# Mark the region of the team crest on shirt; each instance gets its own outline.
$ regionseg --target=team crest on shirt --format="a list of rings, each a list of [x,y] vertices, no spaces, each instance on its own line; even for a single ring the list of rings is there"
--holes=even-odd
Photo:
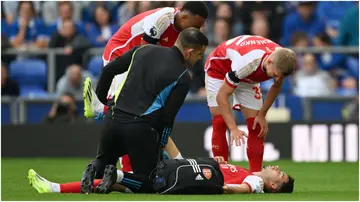
[[[163,41],[168,42],[168,37],[167,37],[163,39]]]
[[[207,168],[203,168],[202,171],[203,174],[206,179],[210,179],[212,176],[212,171],[211,170]]]
[[[150,35],[154,37],[155,36],[157,35],[156,27],[154,25],[150,30]]]

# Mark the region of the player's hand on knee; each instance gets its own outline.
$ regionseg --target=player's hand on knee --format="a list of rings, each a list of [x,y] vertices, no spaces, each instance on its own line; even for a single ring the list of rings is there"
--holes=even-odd
[[[266,120],[265,116],[259,115],[255,117],[254,123],[252,129],[255,130],[257,124],[259,124],[261,129],[260,128],[260,132],[258,136],[260,138],[262,138],[266,136],[268,132],[268,124]]]
[[[226,162],[223,156],[215,156],[214,159],[220,164],[227,164],[227,160]]]
[[[238,128],[231,130],[231,143],[232,145],[234,141],[236,146],[241,146],[241,142],[243,144],[245,144],[245,138],[247,138],[248,137],[246,133],[244,131],[240,130]]]

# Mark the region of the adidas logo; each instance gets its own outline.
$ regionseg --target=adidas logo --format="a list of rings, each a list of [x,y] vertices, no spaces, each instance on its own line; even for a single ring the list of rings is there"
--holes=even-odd
[[[195,179],[196,180],[204,180],[202,176],[201,176],[199,173]]]

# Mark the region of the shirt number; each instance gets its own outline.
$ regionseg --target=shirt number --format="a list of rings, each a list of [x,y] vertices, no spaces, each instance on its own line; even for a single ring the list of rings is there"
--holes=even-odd
[[[262,94],[261,90],[259,86],[251,88],[253,89],[255,93],[254,98],[257,99],[261,99],[262,98]]]

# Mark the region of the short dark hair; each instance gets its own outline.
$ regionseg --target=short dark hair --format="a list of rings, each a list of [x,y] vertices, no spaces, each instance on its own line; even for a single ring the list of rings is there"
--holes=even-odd
[[[294,178],[293,178],[289,175],[288,174],[289,181],[286,183],[282,183],[282,184],[279,191],[277,192],[280,193],[292,193],[294,189],[294,180],[295,182]]]
[[[302,40],[310,41],[309,40],[309,39],[306,33],[304,32],[294,32],[291,37],[291,45],[297,45],[295,44]]]
[[[190,12],[195,15],[198,15],[206,19],[208,18],[208,8],[204,2],[200,1],[189,1],[185,3],[182,8],[181,11],[183,11],[185,10]]]
[[[176,44],[180,45],[183,48],[200,48],[203,46],[208,46],[209,42],[207,37],[198,29],[194,28],[187,28],[180,32],[180,33],[176,42]]]

